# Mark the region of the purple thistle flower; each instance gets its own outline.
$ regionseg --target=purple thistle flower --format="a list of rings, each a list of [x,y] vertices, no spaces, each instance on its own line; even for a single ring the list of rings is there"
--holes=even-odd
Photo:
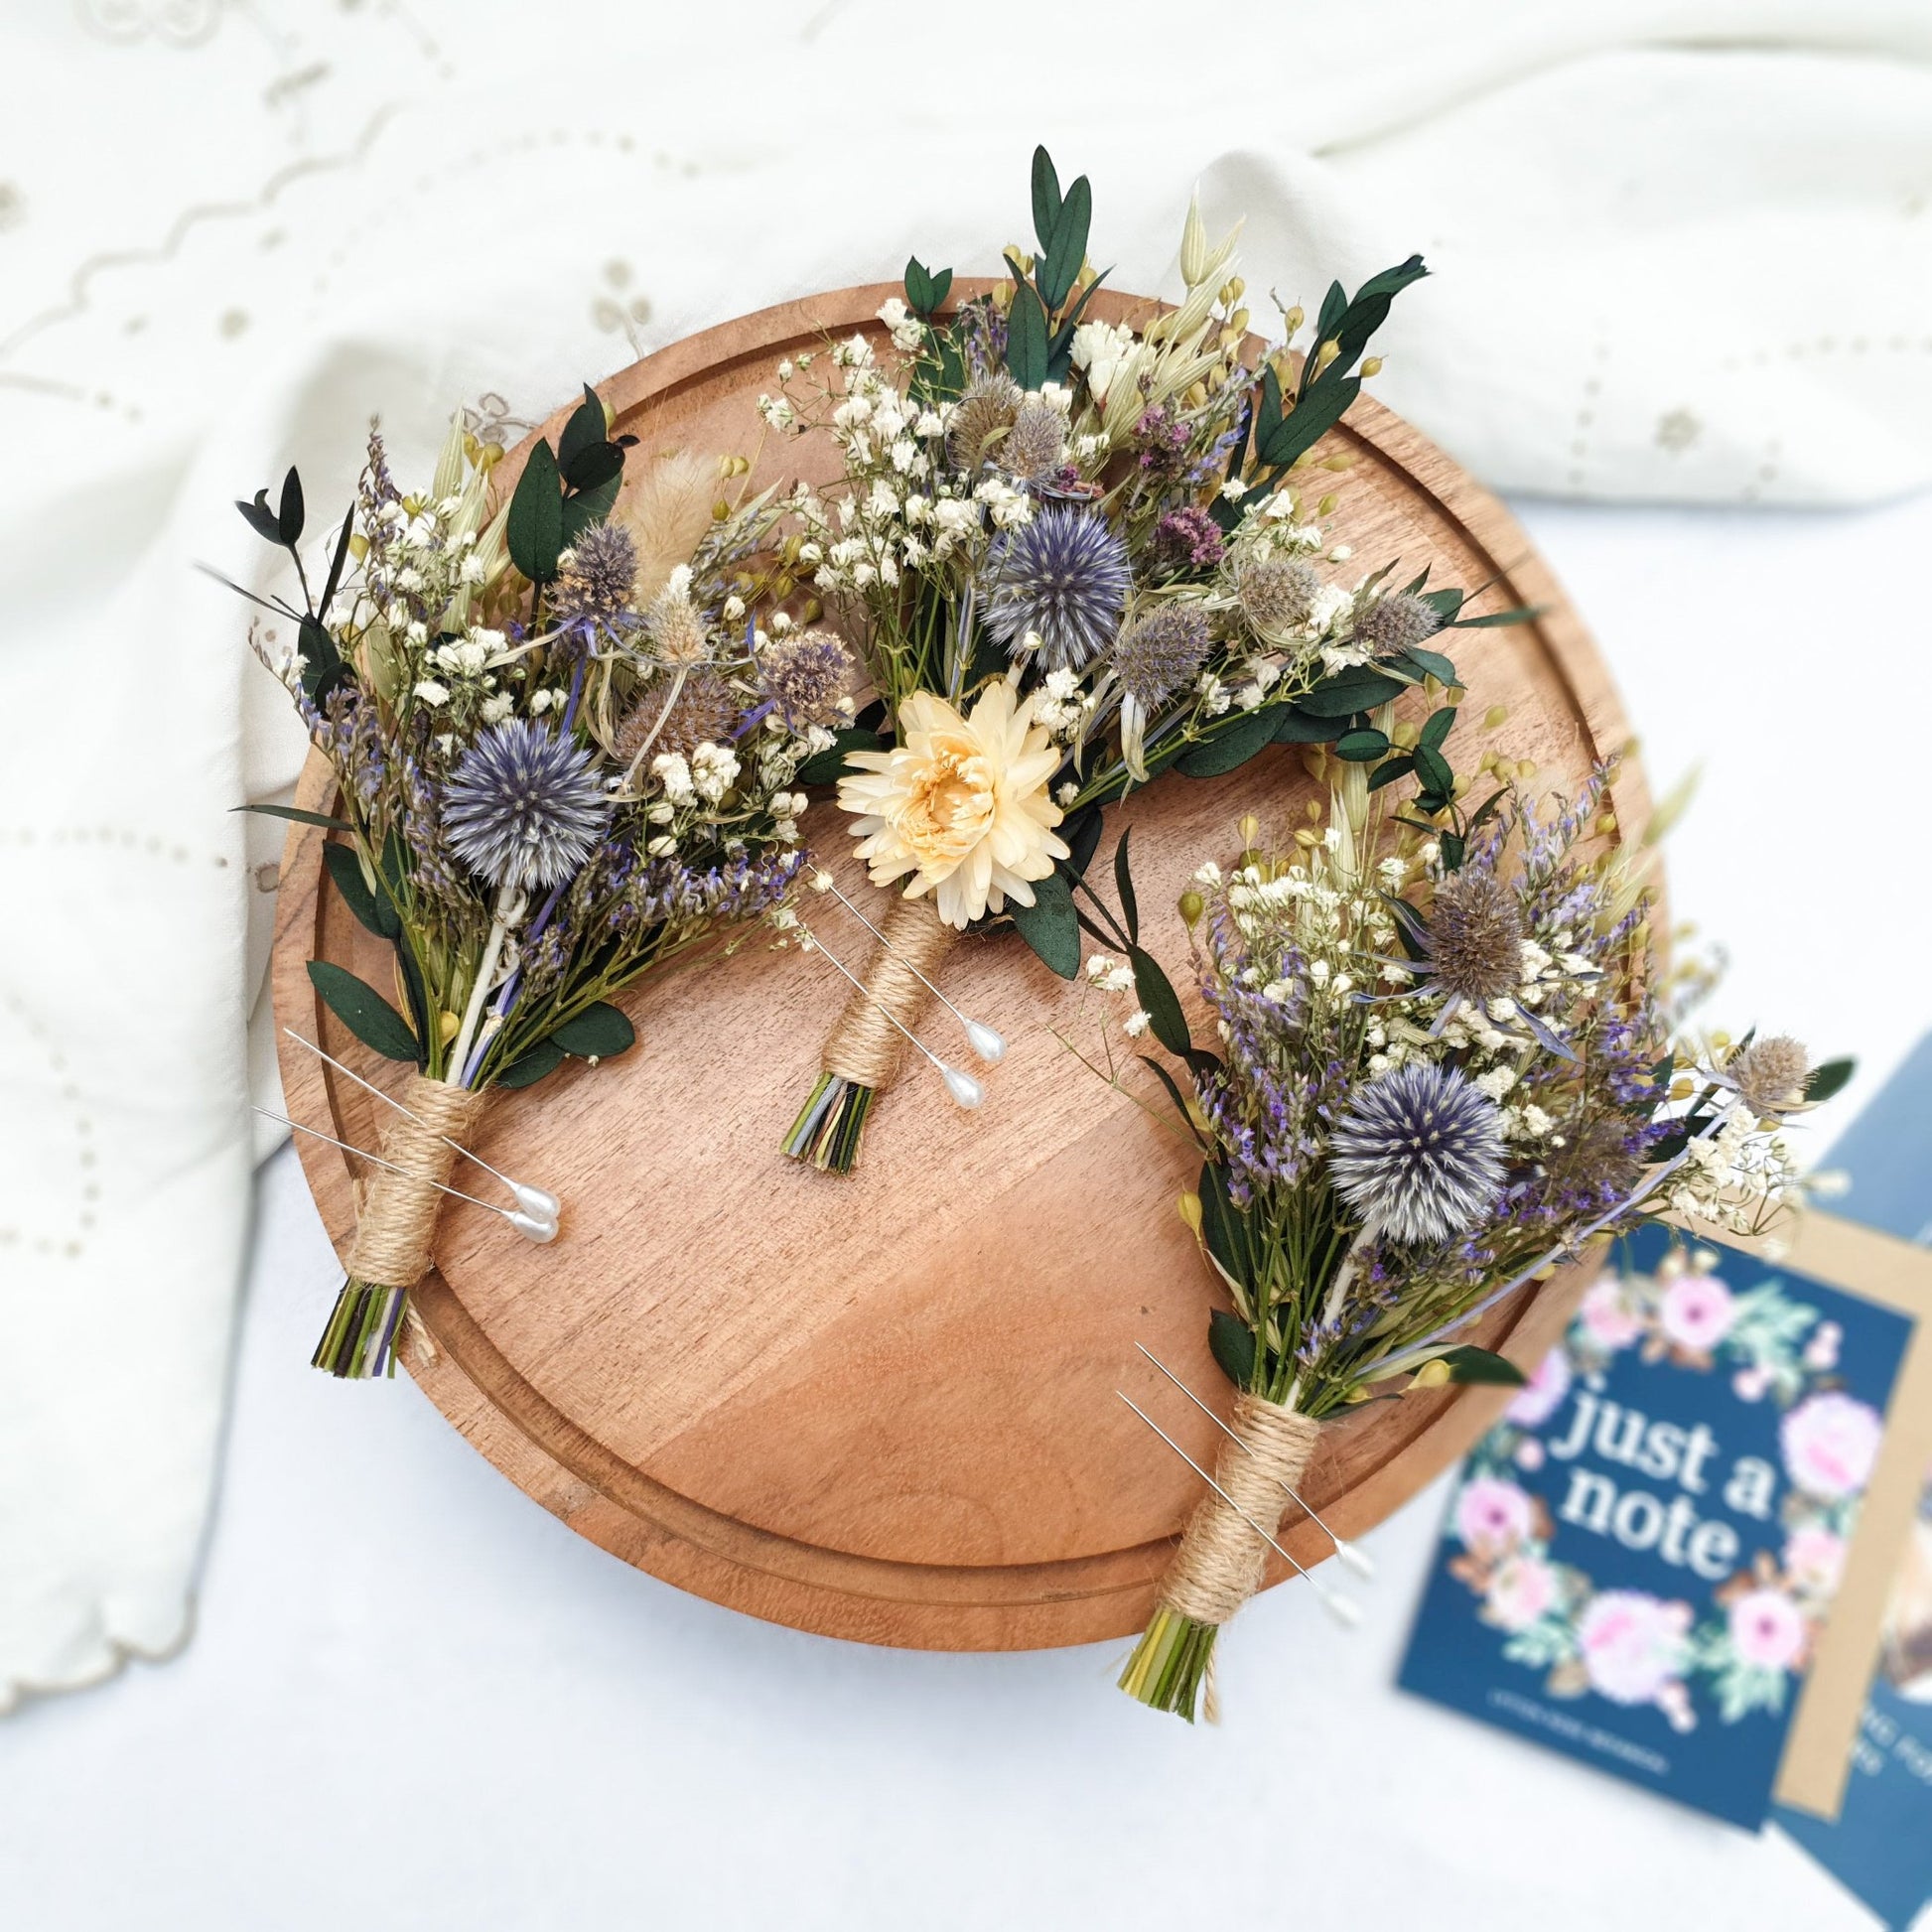
[[[642,621],[630,607],[637,565],[635,542],[622,526],[607,523],[587,528],[572,547],[569,562],[551,589],[551,606],[565,650],[579,653],[594,651],[605,638],[621,637]]]
[[[492,727],[464,753],[446,788],[442,821],[451,846],[467,865],[496,886],[543,890],[565,883],[592,853],[603,833],[610,808],[589,753],[539,723],[517,718]]]
[[[1504,1168],[1500,1115],[1495,1103],[1458,1070],[1413,1060],[1382,1074],[1360,1090],[1332,1134],[1330,1172],[1334,1185],[1372,1233],[1409,1245],[1436,1244],[1473,1231],[1491,1211],[1503,1187]]]
[[[1195,602],[1168,599],[1141,610],[1123,627],[1112,648],[1112,660],[1126,693],[1150,711],[1192,679],[1199,670],[1210,648],[1209,623],[1204,610]]]
[[[1114,640],[1133,580],[1125,541],[1101,516],[1067,503],[1052,501],[1039,506],[1030,521],[996,540],[989,557],[984,620],[987,629],[1017,657],[1036,635],[1042,668],[1077,670]]]

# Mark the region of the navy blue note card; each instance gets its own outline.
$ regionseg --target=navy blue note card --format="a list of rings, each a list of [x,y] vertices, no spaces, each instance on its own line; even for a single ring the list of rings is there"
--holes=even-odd
[[[1887,1401],[1913,1326],[1910,1318],[1758,1257],[1649,1229],[1614,1249],[1566,1335],[1462,1468],[1400,1678],[1403,1688],[1749,1830],[1764,1823],[1794,1706],[1831,1609],[1863,1490],[1878,1459]]]
[[[1777,1825],[1898,1932],[1932,1904],[1932,1471],[1928,1471],[1916,1522],[1901,1557],[1887,1614],[1877,1670],[1865,1704],[1838,1820],[1831,1823],[1782,1806],[1773,1812]],[[1825,1165],[1843,1173],[1850,1186],[1838,1208],[1845,1216],[1921,1245],[1932,1245],[1932,1036],[1928,1036],[1836,1145]]]

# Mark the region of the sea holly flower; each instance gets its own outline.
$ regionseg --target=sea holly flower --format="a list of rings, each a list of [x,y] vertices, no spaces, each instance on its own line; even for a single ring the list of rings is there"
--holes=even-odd
[[[547,890],[570,877],[597,845],[609,816],[609,800],[589,753],[545,724],[513,719],[490,728],[461,758],[447,787],[443,818],[452,848],[474,870],[496,887]]]

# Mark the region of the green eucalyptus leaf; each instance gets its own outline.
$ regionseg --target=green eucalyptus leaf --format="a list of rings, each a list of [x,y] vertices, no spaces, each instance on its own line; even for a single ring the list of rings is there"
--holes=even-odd
[[[235,507],[259,537],[272,544],[280,544],[279,519],[275,511],[268,506],[266,488],[257,491],[252,501],[235,499]]]
[[[608,1002],[597,1002],[552,1031],[549,1038],[566,1053],[575,1057],[602,1059],[613,1057],[626,1050],[634,1043],[635,1034],[632,1025],[621,1011]]]
[[[586,530],[605,521],[615,504],[621,483],[621,467],[599,484],[570,496],[562,502],[562,538],[565,546],[575,545]]]
[[[1816,1103],[1830,1099],[1846,1086],[1856,1072],[1856,1060],[1845,1056],[1825,1062],[1810,1071],[1803,1096],[1807,1102]]]
[[[1123,831],[1116,847],[1114,858],[1114,869],[1116,889],[1126,931],[1131,941],[1138,941],[1139,926],[1137,900],[1131,877],[1129,853],[1131,827]]]
[[[1144,949],[1132,944],[1128,949],[1128,957],[1133,973],[1137,998],[1150,1019],[1150,1029],[1162,1045],[1176,1055],[1185,1055],[1192,1045],[1185,1018],[1176,994],[1163,969]]]
[[[793,779],[797,784],[816,785],[834,783],[844,770],[847,754],[859,751],[876,751],[884,749],[885,741],[878,732],[854,725],[834,732],[834,744],[807,759],[797,769]]]
[[[297,470],[292,466],[286,476],[281,490],[277,515],[277,538],[281,544],[293,550],[299,541],[305,525],[305,507],[302,487]]]
[[[1202,1212],[1202,1239],[1210,1253],[1231,1278],[1246,1287],[1251,1285],[1248,1271],[1241,1255],[1241,1246],[1236,1237],[1237,1216],[1228,1193],[1225,1173],[1216,1163],[1209,1161],[1203,1165],[1197,1190]]]
[[[1469,619],[1456,619],[1450,627],[1467,628],[1512,626],[1533,621],[1542,615],[1542,606],[1521,606]]]
[[[556,575],[558,557],[566,542],[561,481],[555,457],[547,440],[541,439],[534,445],[511,499],[504,530],[512,564],[532,583],[546,582]]]
[[[1034,903],[1029,907],[1009,897],[1007,909],[1018,932],[1037,957],[1057,976],[1069,982],[1077,977],[1080,959],[1079,925],[1066,878],[1057,872],[1033,884]]]
[[[1077,178],[1066,193],[1043,261],[1037,266],[1035,278],[1046,312],[1056,314],[1066,301],[1086,255],[1091,213],[1091,191],[1087,176]]]
[[[329,961],[309,961],[307,971],[316,991],[333,1012],[362,1043],[387,1058],[422,1064],[418,1041],[400,1014],[362,980]]]
[[[1306,391],[1296,408],[1270,432],[1257,434],[1256,449],[1262,461],[1272,466],[1287,467],[1311,448],[1341,420],[1359,392],[1360,383],[1358,378],[1325,376]]]
[[[577,452],[562,468],[563,476],[573,491],[580,493],[594,491],[621,476],[624,462],[624,451],[614,442],[601,440]]]
[[[359,857],[352,846],[329,841],[323,851],[325,867],[345,904],[364,928],[384,938],[394,939],[401,928],[392,908],[370,889],[364,878]]]
[[[1390,741],[1381,731],[1373,728],[1362,728],[1345,732],[1335,742],[1335,755],[1346,760],[1356,762],[1369,762],[1381,759],[1390,749]]]
[[[592,386],[586,382],[583,391],[583,400],[568,420],[559,437],[556,456],[559,469],[567,478],[571,474],[573,463],[584,452],[605,442],[608,433],[604,407]]]
[[[1391,702],[1410,686],[1367,664],[1346,667],[1321,681],[1298,701],[1300,708],[1309,715],[1326,718],[1347,718]]]
[[[1058,870],[1069,882],[1084,878],[1091,864],[1103,830],[1103,812],[1098,804],[1090,803],[1064,819],[1058,829],[1059,835],[1069,848],[1069,857],[1059,862]]]
[[[1455,685],[1458,681],[1455,667],[1451,659],[1441,653],[1413,645],[1394,660],[1406,668],[1412,667],[1419,678],[1425,675],[1433,675],[1446,686]]]
[[[1294,703],[1271,706],[1270,711],[1279,713],[1274,732],[1274,742],[1288,744],[1335,744],[1346,727],[1346,720],[1311,717]]]
[[[1452,769],[1438,751],[1419,745],[1412,756],[1419,785],[1424,792],[1446,799],[1453,793],[1454,777]]]
[[[1190,777],[1203,778],[1221,775],[1242,765],[1274,740],[1280,723],[1265,706],[1252,711],[1235,713],[1224,721],[1217,721],[1203,742],[1178,759],[1175,769]]]
[[[1256,1347],[1255,1334],[1239,1316],[1228,1311],[1215,1310],[1210,1312],[1209,1339],[1210,1354],[1236,1389],[1248,1389],[1254,1374]]]
[[[344,819],[291,806],[268,803],[247,803],[230,808],[231,812],[251,813],[329,829],[350,832],[354,829],[350,823]]]
[[[519,1089],[528,1087],[547,1077],[565,1063],[565,1051],[551,1039],[543,1039],[531,1045],[494,1078],[493,1084],[499,1088]]]
[[[1446,706],[1433,713],[1422,728],[1419,741],[1421,746],[1433,752],[1439,752],[1452,727],[1456,716],[1456,707]]]
[[[1032,206],[1037,243],[1042,251],[1049,246],[1061,213],[1062,200],[1054,165],[1043,144],[1035,149],[1032,166]]]
[[[1048,378],[1048,347],[1045,316],[1037,296],[1031,287],[1023,285],[1016,289],[1009,317],[1007,351],[1008,370],[1020,388],[1036,392]]]
[[[1370,775],[1368,788],[1372,792],[1409,774],[1415,767],[1414,759],[1408,754],[1388,760],[1382,764]]]
[[[1449,1367],[1451,1382],[1472,1385],[1523,1386],[1527,1379],[1523,1371],[1501,1355],[1470,1345],[1462,1345],[1447,1351],[1438,1358]]]

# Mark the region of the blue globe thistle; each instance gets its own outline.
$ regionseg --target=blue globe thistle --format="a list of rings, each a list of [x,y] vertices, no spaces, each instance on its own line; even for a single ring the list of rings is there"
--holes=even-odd
[[[495,886],[547,890],[570,879],[598,845],[609,816],[609,802],[588,752],[538,722],[516,718],[489,728],[463,754],[445,791],[442,818],[450,845],[470,868]]]
[[[1495,1205],[1503,1186],[1504,1165],[1500,1113],[1494,1102],[1456,1069],[1413,1061],[1383,1072],[1358,1092],[1331,1137],[1330,1178],[1370,1233],[1407,1245],[1434,1245],[1472,1231]]]
[[[1029,635],[1039,638],[1037,653],[1041,668],[1078,670],[1113,641],[1133,583],[1126,542],[1101,516],[1074,504],[1054,501],[1039,506],[1029,522],[997,539],[989,556],[983,620],[989,632],[1016,656],[1026,649]]]
[[[605,637],[620,637],[641,622],[631,606],[637,564],[636,547],[627,529],[607,522],[585,530],[577,540],[551,590],[550,603],[565,647],[593,651]]]
[[[1435,890],[1424,946],[1431,979],[1452,1004],[1477,1005],[1514,995],[1522,978],[1523,920],[1515,894],[1507,884],[1482,867],[1470,865],[1442,879]]]
[[[1191,601],[1172,600],[1155,603],[1129,620],[1112,646],[1111,658],[1125,692],[1149,712],[1194,678],[1206,658],[1211,642],[1208,618],[1200,605]]]

